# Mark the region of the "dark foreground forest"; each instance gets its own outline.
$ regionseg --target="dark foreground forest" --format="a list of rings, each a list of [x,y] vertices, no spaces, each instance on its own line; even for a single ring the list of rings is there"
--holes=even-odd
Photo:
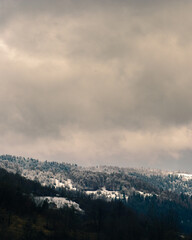
[[[172,201],[165,199],[160,199],[156,196],[152,197],[145,197],[134,195],[127,200],[116,200],[109,202],[102,200],[94,200],[90,197],[80,192],[71,192],[64,189],[57,190],[49,187],[43,187],[37,182],[31,181],[24,178],[17,174],[9,173],[0,168],[0,240],[95,240],[152,240],[163,240],[192,239],[192,198],[184,194],[171,196]],[[74,209],[66,206],[60,209],[51,208],[46,200],[42,206],[37,206],[32,198],[35,196],[55,196],[58,195],[76,201],[84,212],[80,212]]]

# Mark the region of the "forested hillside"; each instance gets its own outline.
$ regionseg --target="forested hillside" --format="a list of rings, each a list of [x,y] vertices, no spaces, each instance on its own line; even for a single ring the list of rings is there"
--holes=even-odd
[[[192,199],[189,195],[181,194],[169,193],[171,200],[159,198],[155,195],[151,196],[146,196],[134,194],[127,199],[115,199],[109,202],[101,199],[95,199],[81,191],[76,191],[63,188],[58,188],[42,186],[36,181],[28,180],[17,173],[8,173],[5,169],[0,169],[0,240],[16,239],[29,240],[55,240],[67,239],[76,240],[94,240],[98,239],[103,240],[129,239],[134,240],[163,240],[192,239]],[[60,209],[52,204],[48,203],[46,196],[65,198],[78,203],[82,211],[77,210],[72,206],[63,205]],[[46,197],[41,206],[34,201],[37,196]]]
[[[190,174],[183,173],[144,169],[122,168],[106,166],[93,167],[89,168],[84,168],[73,164],[53,162],[49,162],[47,161],[43,162],[33,159],[6,155],[2,155],[0,158],[0,166],[10,172],[18,173],[26,178],[40,182],[43,186],[50,186],[58,188],[63,187],[72,190],[81,190],[88,194],[92,194],[96,197],[100,196],[101,197],[111,199],[128,197],[135,193],[146,196],[153,196],[153,195],[166,197],[167,192],[178,194],[184,193],[188,195],[192,195],[192,175]]]
[[[43,162],[29,159],[23,159],[6,156],[6,159],[1,158],[1,162],[6,166],[9,172],[4,169],[0,169],[0,239],[5,240],[13,239],[24,240],[30,239],[55,240],[67,239],[76,240],[114,240],[118,239],[145,240],[163,240],[192,239],[192,197],[184,192],[172,191],[162,187],[173,183],[168,179],[181,180],[179,176],[146,174],[140,172],[124,170],[116,168],[111,172],[111,168],[103,170],[95,171],[95,169],[83,169],[74,165]],[[54,179],[57,184],[50,184],[46,186],[41,185],[37,177],[41,173],[43,177],[43,172],[47,174],[48,172],[58,174],[63,172],[63,179]],[[85,189],[89,189],[92,193],[100,187],[106,187],[97,191],[113,194],[121,192],[121,198],[109,198],[98,195],[90,194]],[[24,170],[33,168],[37,173],[33,181],[20,175]],[[131,194],[127,195],[124,188],[132,188]],[[82,183],[83,187],[78,189],[75,183],[75,177],[79,185]],[[148,192],[144,192],[138,191],[147,188]],[[101,185],[92,187],[93,183]],[[13,170],[17,163],[16,173]],[[36,200],[41,198],[41,204]],[[64,183],[60,186],[57,181]],[[60,199],[60,205],[56,204]],[[21,161],[20,166],[17,162]],[[166,180],[164,184],[162,179]],[[186,183],[190,184],[190,180]],[[113,185],[113,192],[111,189]]]

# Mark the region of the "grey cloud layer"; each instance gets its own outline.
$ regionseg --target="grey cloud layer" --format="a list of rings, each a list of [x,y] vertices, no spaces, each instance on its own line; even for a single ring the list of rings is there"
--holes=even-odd
[[[19,145],[14,148],[22,155],[22,147],[27,141],[29,152],[44,158],[66,156],[70,159],[74,158],[81,163],[91,161],[95,163],[99,157],[101,162],[106,158],[113,163],[118,163],[117,158],[121,158],[125,165],[135,158],[142,164],[143,150],[139,156],[135,148],[147,149],[147,154],[143,158],[143,162],[147,162],[150,156],[159,159],[164,151],[163,158],[176,159],[180,152],[190,149],[186,135],[186,130],[192,121],[191,93],[192,83],[191,79],[192,75],[190,63],[192,51],[190,28],[192,24],[190,14],[192,6],[191,2],[165,1],[63,1],[0,1],[0,23],[0,71],[1,75],[0,104],[0,131],[7,141],[7,145],[1,142],[2,149],[9,152],[9,142],[12,136],[20,138]],[[178,144],[172,140],[168,148],[165,131],[175,137],[182,136]],[[159,147],[152,145],[153,138],[160,141]],[[50,150],[51,146],[45,147],[49,140],[57,150]],[[134,147],[126,138],[133,137]],[[84,153],[87,145],[90,150],[88,154]],[[111,148],[116,148],[113,154],[109,154]],[[39,151],[38,144],[43,148],[43,152]],[[116,140],[108,142],[109,138]],[[149,143],[145,146],[145,139]]]

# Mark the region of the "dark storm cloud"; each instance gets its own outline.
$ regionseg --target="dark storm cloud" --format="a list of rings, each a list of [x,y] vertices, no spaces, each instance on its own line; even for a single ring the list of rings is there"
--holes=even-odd
[[[16,1],[0,0],[0,71],[1,75],[0,102],[0,130],[4,139],[0,144],[2,152],[23,155],[30,154],[45,159],[66,157],[71,161],[76,161],[82,164],[94,163],[107,161],[114,164],[118,164],[125,165],[134,163],[139,166],[143,163],[150,164],[150,157],[154,159],[154,165],[160,161],[159,166],[166,166],[165,158],[178,159],[181,153],[191,149],[190,137],[187,131],[192,122],[191,93],[192,84],[191,79],[192,75],[190,63],[192,55],[192,35],[189,30],[192,26],[191,13],[192,4],[188,1],[153,1],[149,0],[143,1],[58,1],[28,1],[20,0]]]

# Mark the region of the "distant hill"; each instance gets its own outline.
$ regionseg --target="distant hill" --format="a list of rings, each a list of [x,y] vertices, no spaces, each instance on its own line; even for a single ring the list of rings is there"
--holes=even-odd
[[[8,155],[2,155],[0,158],[0,167],[5,169],[10,172],[17,173],[28,179],[37,181],[44,186],[51,186],[57,188],[63,187],[69,190],[77,190],[82,191],[88,195],[92,195],[96,198],[104,198],[108,200],[116,198],[127,198],[133,194],[137,194],[145,196],[152,196],[154,195],[166,198],[167,194],[170,198],[170,193],[192,195],[192,175],[186,173],[170,172],[156,170],[144,169],[122,168],[106,166],[84,168],[73,164],[53,162],[43,162],[30,158],[17,157]]]
[[[192,240],[192,198],[188,191],[184,193],[187,184],[189,185],[191,181],[190,176],[176,173],[166,173],[157,171],[130,169],[122,169],[114,167],[84,168],[68,164],[61,164],[54,162],[42,162],[32,159],[28,159],[6,155],[0,157],[0,163],[2,168],[0,168],[0,240],[71,240],[114,240],[118,239],[125,240],[129,239],[134,240]],[[178,185],[181,183],[180,189],[173,189],[175,181]]]

